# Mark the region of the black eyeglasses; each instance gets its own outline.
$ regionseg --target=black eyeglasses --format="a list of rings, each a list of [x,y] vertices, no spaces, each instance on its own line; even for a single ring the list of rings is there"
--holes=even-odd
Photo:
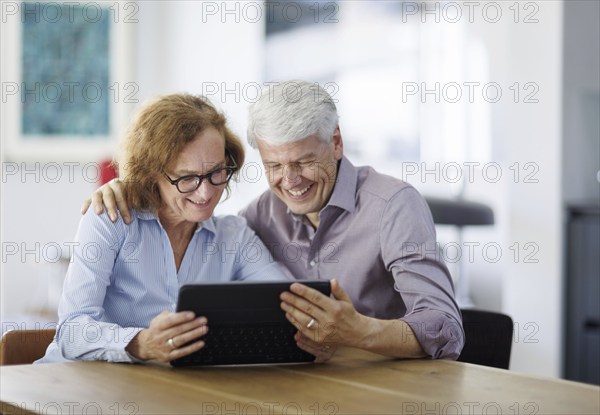
[[[235,172],[237,168],[234,161],[234,166],[229,166],[217,169],[204,175],[187,175],[174,180],[170,178],[164,171],[163,174],[170,183],[175,186],[180,193],[189,193],[197,190],[205,179],[208,180],[211,185],[218,186],[228,183]]]

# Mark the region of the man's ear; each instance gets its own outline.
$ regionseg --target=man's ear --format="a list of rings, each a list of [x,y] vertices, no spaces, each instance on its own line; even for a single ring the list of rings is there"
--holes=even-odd
[[[334,146],[334,156],[336,160],[340,160],[343,156],[343,142],[340,127],[339,129],[339,125],[335,130],[332,138],[332,142]]]

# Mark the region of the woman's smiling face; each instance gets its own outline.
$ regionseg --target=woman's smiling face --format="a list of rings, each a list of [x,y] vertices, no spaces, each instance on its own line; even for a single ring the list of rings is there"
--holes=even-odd
[[[187,193],[182,193],[162,175],[159,181],[159,188],[162,201],[162,206],[159,212],[160,219],[166,219],[173,223],[185,221],[195,223],[205,221],[211,217],[216,206],[220,200],[226,185],[224,184],[216,186],[211,184],[208,180],[203,180],[200,186],[194,191]],[[226,166],[225,147],[225,137],[215,128],[209,127],[197,135],[192,142],[186,145],[173,164],[166,169],[164,173],[174,180],[187,175],[202,175]]]

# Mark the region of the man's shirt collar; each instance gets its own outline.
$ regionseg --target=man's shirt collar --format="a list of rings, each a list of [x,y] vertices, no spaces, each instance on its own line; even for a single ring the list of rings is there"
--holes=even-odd
[[[327,206],[337,206],[349,212],[354,212],[356,203],[356,191],[358,176],[358,171],[345,156],[341,158],[335,185],[331,196]]]

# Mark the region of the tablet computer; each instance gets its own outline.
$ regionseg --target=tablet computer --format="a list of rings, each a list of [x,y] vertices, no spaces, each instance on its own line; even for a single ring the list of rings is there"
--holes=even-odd
[[[174,366],[219,365],[313,362],[316,357],[297,347],[294,337],[297,330],[286,318],[281,306],[280,293],[289,290],[292,281],[272,282],[255,282],[233,281],[225,283],[208,283],[185,285],[180,288],[177,307],[177,311],[193,311],[196,316],[205,316],[208,321],[208,333],[204,336],[205,346],[197,352],[170,362]],[[330,296],[330,281],[308,280],[299,282],[317,290],[327,296]]]

